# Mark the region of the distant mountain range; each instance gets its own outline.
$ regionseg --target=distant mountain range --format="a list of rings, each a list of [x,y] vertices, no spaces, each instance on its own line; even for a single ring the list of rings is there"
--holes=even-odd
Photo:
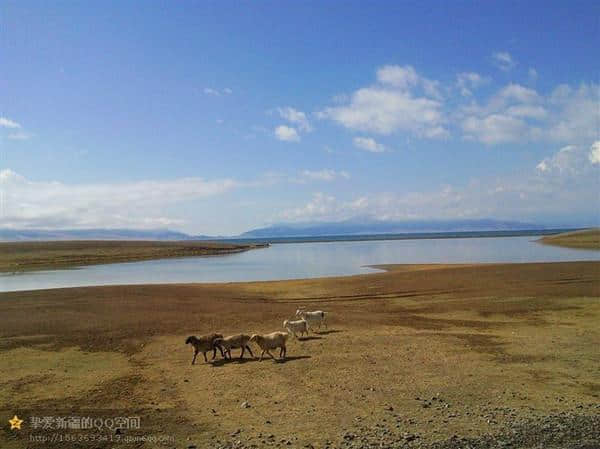
[[[340,222],[306,223],[292,224],[280,224],[248,231],[237,236],[224,237],[220,236],[194,235],[168,230],[103,229],[61,230],[32,230],[0,229],[0,240],[8,241],[45,240],[214,240],[238,238],[245,239],[261,239],[291,237],[303,237],[384,234],[457,232],[480,231],[501,231],[538,230],[550,228],[541,224],[489,219],[472,219],[470,220],[420,220],[398,221],[351,220]]]
[[[0,240],[9,241],[29,241],[60,240],[186,240],[191,239],[191,236],[180,232],[168,230],[144,230],[122,229],[91,229],[71,230],[67,229],[63,230],[30,230],[0,229]]]
[[[480,219],[476,220],[432,220],[388,221],[353,221],[318,223],[290,224],[281,224],[253,230],[241,234],[240,238],[294,237],[326,236],[339,235],[397,234],[406,233],[453,232],[480,231],[509,231],[538,229],[546,229],[547,227],[539,224],[497,220],[491,219]]]

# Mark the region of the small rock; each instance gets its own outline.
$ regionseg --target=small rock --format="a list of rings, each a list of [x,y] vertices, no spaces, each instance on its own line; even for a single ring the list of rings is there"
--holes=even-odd
[[[409,442],[414,440],[418,438],[416,435],[410,434],[404,434],[404,439]]]
[[[240,407],[243,408],[250,408],[250,404],[246,401],[245,401],[241,403]]]

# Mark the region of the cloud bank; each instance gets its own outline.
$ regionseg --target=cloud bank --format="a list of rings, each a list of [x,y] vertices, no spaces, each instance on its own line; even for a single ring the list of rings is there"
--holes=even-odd
[[[387,220],[481,218],[493,217],[506,219],[539,221],[539,216],[555,222],[559,216],[572,214],[571,219],[582,218],[596,222],[600,221],[600,211],[597,191],[600,191],[600,140],[590,146],[572,145],[563,147],[525,173],[496,179],[473,179],[465,186],[460,187],[447,185],[437,190],[426,192],[392,192],[366,193],[350,199],[341,199],[325,192],[317,192],[303,205],[285,210],[273,218],[273,222],[284,220],[295,222],[318,221],[339,221],[360,217],[364,217],[376,220]],[[587,210],[587,216],[581,212]]]
[[[9,169],[0,171],[1,212],[0,217],[0,227],[19,228],[46,228],[133,227],[146,229],[181,225],[183,220],[162,215],[158,212],[169,205],[214,197],[239,187],[240,183],[231,179],[222,179],[209,181],[198,178],[186,178],[162,181],[143,181],[115,184],[66,184],[58,182],[31,181]]]

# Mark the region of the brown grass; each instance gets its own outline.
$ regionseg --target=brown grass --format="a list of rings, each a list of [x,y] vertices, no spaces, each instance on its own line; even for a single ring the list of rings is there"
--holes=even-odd
[[[574,248],[585,249],[600,249],[600,228],[594,228],[585,230],[563,233],[555,235],[546,236],[538,240],[542,243],[552,245]]]
[[[0,294],[3,320],[0,329],[0,376],[0,408],[6,416],[16,412],[56,414],[101,413],[100,409],[141,415],[144,433],[172,435],[177,442],[164,447],[211,446],[240,428],[244,430],[235,437],[262,446],[267,435],[292,440],[292,447],[323,446],[327,439],[338,445],[341,432],[362,425],[388,424],[393,430],[420,434],[422,441],[434,441],[456,435],[472,436],[498,429],[517,417],[558,412],[600,401],[599,355],[596,342],[600,341],[600,262],[567,263],[418,266],[387,266],[389,272],[340,278],[225,284],[90,287]],[[329,329],[304,340],[289,342],[287,363],[222,361],[191,366],[192,350],[184,344],[185,336],[216,331],[224,333],[273,331],[301,305],[330,312]],[[23,440],[6,430],[0,432],[0,447],[22,447]],[[511,416],[494,411],[512,408]],[[484,416],[495,413],[492,423]],[[163,447],[149,444],[130,447]],[[251,408],[239,408],[247,400]]]
[[[15,272],[19,271],[64,268],[86,265],[136,261],[178,257],[206,256],[227,254],[244,251],[265,246],[258,244],[230,244],[218,242],[191,241],[177,242],[153,241],[51,241],[49,242],[0,242],[0,272]]]

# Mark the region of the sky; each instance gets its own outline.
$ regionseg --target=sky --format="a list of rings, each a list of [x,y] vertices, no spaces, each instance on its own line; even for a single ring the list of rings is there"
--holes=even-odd
[[[275,223],[324,221],[494,218],[559,226],[587,226],[600,224],[600,3],[596,1],[441,2],[273,1],[240,2],[26,1],[3,0],[0,13],[0,227],[22,229],[70,229],[101,228],[172,229],[194,234],[231,235]]]

